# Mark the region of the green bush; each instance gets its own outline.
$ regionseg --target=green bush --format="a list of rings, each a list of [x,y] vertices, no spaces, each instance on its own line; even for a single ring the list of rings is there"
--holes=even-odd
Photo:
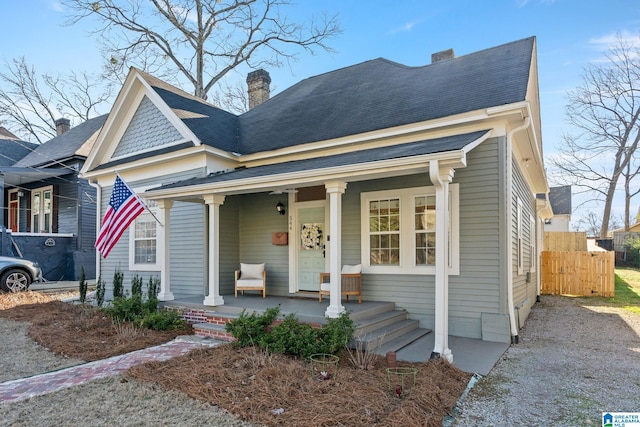
[[[155,330],[165,330],[186,329],[187,322],[181,318],[180,314],[177,312],[169,310],[159,310],[145,315],[141,320],[141,325],[144,327]]]
[[[98,277],[96,284],[96,303],[98,307],[102,307],[104,303],[105,291],[105,283],[102,279],[101,277]]]
[[[294,314],[290,314],[285,317],[283,322],[273,327],[270,332],[264,335],[259,343],[259,346],[271,352],[291,355],[293,356],[307,358],[314,354],[321,352],[319,343],[317,339],[317,331],[311,325],[299,322]]]
[[[87,288],[88,288],[86,280],[84,267],[82,266],[81,268],[79,284],[79,299],[82,304],[86,301]]]
[[[355,330],[354,322],[349,316],[347,312],[343,312],[338,318],[332,318],[328,319],[327,324],[323,326],[323,328],[318,331],[318,341],[321,346],[317,349],[317,353],[336,354],[343,349],[351,339]]]
[[[262,316],[255,313],[247,314],[244,310],[238,318],[227,323],[225,329],[237,340],[236,345],[242,347],[255,345],[274,353],[279,353],[306,358],[318,353],[336,354],[340,352],[350,340],[355,329],[353,322],[345,312],[337,319],[329,319],[326,325],[319,330],[308,324],[299,322],[294,314],[287,315],[280,324],[271,326],[279,314],[279,308],[269,308]]]
[[[247,314],[245,309],[242,311],[239,317],[226,323],[225,330],[230,333],[236,340],[235,345],[242,347],[257,345],[262,341],[264,336],[267,332],[267,328],[276,320],[280,312],[279,306],[274,308],[269,308],[262,314],[258,314],[254,312]]]
[[[114,318],[122,322],[131,321],[135,321],[146,314],[143,309],[144,305],[142,299],[136,295],[130,296],[132,297],[120,296],[113,299],[111,306],[106,311]]]
[[[143,282],[142,277],[141,277],[137,274],[135,274],[132,279],[131,284],[131,292],[132,296],[138,296],[142,297],[143,291],[142,293]]]
[[[123,282],[124,276],[123,272],[118,268],[114,271],[113,282],[113,296],[114,300],[120,297],[124,296]]]
[[[156,292],[158,281],[150,278],[149,283],[148,298],[145,300],[143,296],[142,287],[143,281],[137,274],[132,280],[132,292],[131,296],[122,295],[114,298],[110,307],[105,309],[108,314],[118,322],[133,322],[137,325],[157,330],[184,329],[187,323],[181,318],[179,313],[166,310],[158,310],[158,301]]]

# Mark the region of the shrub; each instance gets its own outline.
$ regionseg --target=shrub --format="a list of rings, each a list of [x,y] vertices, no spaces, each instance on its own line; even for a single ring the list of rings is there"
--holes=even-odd
[[[131,292],[132,296],[138,296],[142,297],[143,291],[142,293],[143,282],[142,277],[141,277],[136,273],[133,277],[131,283]]]
[[[276,320],[280,312],[279,306],[274,308],[269,308],[262,314],[257,314],[253,312],[247,315],[246,310],[242,311],[239,317],[226,323],[225,330],[230,333],[236,340],[235,345],[242,347],[257,345],[262,341],[264,336],[267,332],[267,328]]]
[[[144,315],[143,308],[143,303],[141,297],[136,295],[129,297],[121,296],[114,298],[111,305],[106,311],[114,318],[122,322],[135,321],[140,317]]]
[[[184,328],[185,324],[178,313],[158,310],[158,301],[153,288],[148,299],[144,300],[142,290],[142,279],[136,275],[132,280],[132,292],[131,296],[119,296],[114,298],[110,307],[106,309],[107,313],[115,319],[121,322],[134,322],[139,325],[158,330],[168,330],[178,328]],[[157,282],[151,279],[149,282],[152,287],[157,286]]]
[[[311,325],[299,322],[294,314],[289,314],[284,318],[283,322],[273,327],[269,333],[264,335],[259,343],[260,347],[264,348],[271,352],[291,355],[293,356],[307,358],[314,354],[323,352],[317,338],[317,331]]]
[[[85,276],[85,271],[83,265],[81,268],[79,284],[79,299],[81,303],[85,303],[86,299],[87,289],[87,284]]]
[[[177,312],[169,310],[159,310],[145,315],[141,320],[141,325],[147,328],[160,331],[163,330],[186,329],[187,322],[181,318],[180,314]]]
[[[114,300],[119,297],[121,297],[124,295],[123,288],[123,283],[124,275],[122,271],[118,268],[114,271],[113,282],[113,296]]]
[[[255,313],[247,314],[244,310],[238,319],[228,322],[225,327],[226,331],[231,333],[236,340],[236,345],[241,347],[252,346],[258,346],[272,352],[307,358],[314,354],[320,353],[335,354],[339,353],[350,340],[355,328],[353,322],[345,312],[337,319],[329,319],[326,325],[320,329],[315,329],[311,325],[299,322],[294,314],[287,315],[280,324],[270,327],[279,314],[279,308],[269,308],[262,316]]]
[[[349,316],[347,312],[343,312],[338,318],[332,318],[328,319],[327,324],[323,326],[323,328],[318,331],[318,340],[320,344],[320,347],[317,352],[319,353],[336,354],[346,346],[352,338],[355,328],[353,321]]]
[[[98,307],[102,307],[103,303],[104,303],[105,291],[105,283],[100,276],[97,280],[96,285],[96,303]]]

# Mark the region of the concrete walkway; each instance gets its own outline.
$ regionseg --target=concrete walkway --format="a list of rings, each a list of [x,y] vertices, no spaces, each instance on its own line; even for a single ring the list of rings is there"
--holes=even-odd
[[[119,374],[136,365],[147,362],[156,361],[164,361],[187,353],[193,350],[222,344],[222,342],[209,339],[199,339],[193,336],[183,336],[164,344],[105,359],[79,365],[30,377],[8,381],[0,384],[0,404],[6,402],[13,402],[27,399],[85,383],[93,380]]]

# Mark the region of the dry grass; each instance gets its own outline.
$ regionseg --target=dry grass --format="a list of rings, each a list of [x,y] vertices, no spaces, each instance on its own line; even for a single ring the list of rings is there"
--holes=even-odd
[[[223,346],[197,351],[168,361],[143,364],[129,370],[127,375],[154,388],[181,392],[199,401],[211,403],[246,421],[267,426],[283,425],[290,426],[440,426],[443,418],[457,402],[468,382],[470,375],[441,360],[418,363],[398,363],[402,367],[415,367],[418,373],[415,386],[407,387],[405,397],[400,400],[393,391],[399,384],[388,384],[384,358],[367,356],[366,371],[352,365],[348,351],[341,354],[337,375],[322,382],[317,374],[313,374],[309,362],[252,348],[237,349],[230,345]],[[104,313],[91,307],[54,301],[53,297],[35,292],[0,295],[0,317],[31,322],[29,334],[32,339],[58,354],[88,361],[100,359],[165,342],[185,331],[173,332],[139,331],[133,340],[123,338],[129,331],[122,325],[116,327]]]

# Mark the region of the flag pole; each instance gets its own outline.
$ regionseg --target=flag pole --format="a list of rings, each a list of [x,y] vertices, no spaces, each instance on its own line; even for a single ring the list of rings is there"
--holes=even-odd
[[[164,227],[163,223],[162,223],[150,209],[142,198],[138,196],[139,195],[135,192],[129,187],[135,196],[141,203],[149,214],[151,214],[158,224],[162,227]],[[126,183],[119,174],[118,170],[116,173],[117,177],[120,177],[121,180]]]

